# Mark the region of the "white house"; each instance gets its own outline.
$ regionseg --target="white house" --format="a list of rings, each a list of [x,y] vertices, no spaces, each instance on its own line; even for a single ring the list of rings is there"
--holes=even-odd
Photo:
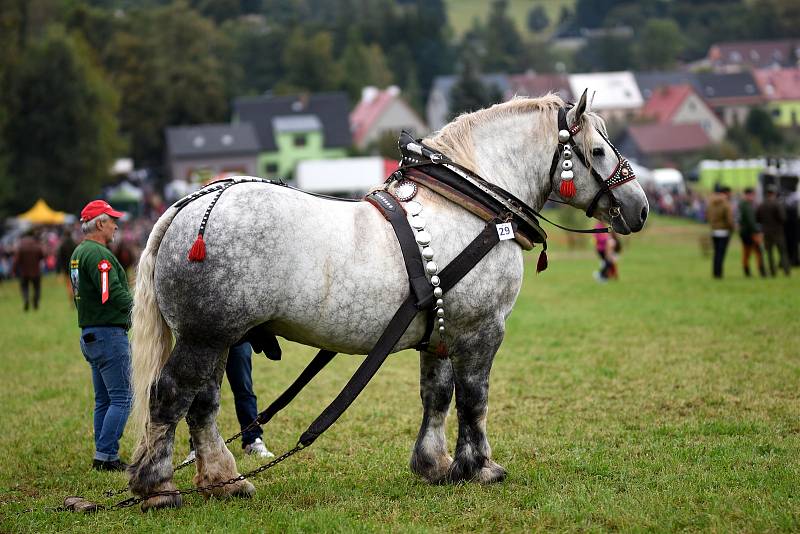
[[[591,105],[591,110],[596,112],[608,121],[627,122],[638,114],[644,103],[641,93],[633,73],[628,71],[620,71],[618,72],[586,73],[569,75],[569,83],[571,91],[575,98],[579,99],[585,89],[589,89],[589,96],[594,95]]]

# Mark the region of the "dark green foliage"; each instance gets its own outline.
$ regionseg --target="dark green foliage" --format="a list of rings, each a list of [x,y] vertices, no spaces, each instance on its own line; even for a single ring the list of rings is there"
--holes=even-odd
[[[547,28],[550,22],[547,13],[542,5],[537,5],[529,11],[527,19],[527,25],[531,32],[539,32]]]
[[[223,121],[227,116],[229,95],[227,81],[234,77],[226,63],[221,60],[229,51],[223,35],[206,19],[180,3],[173,6],[130,13],[126,29],[118,32],[106,50],[107,64],[113,80],[122,95],[120,119],[123,132],[130,138],[131,154],[139,165],[160,166],[164,156],[164,130],[166,126]]]
[[[16,211],[27,209],[39,196],[56,209],[75,211],[89,198],[97,194],[102,183],[107,180],[109,167],[121,148],[117,133],[117,119],[118,95],[95,64],[91,62],[87,47],[80,38],[68,36],[62,28],[52,27],[42,39],[27,49],[16,73],[12,89],[14,107],[7,121],[3,135],[8,148],[7,173],[14,182],[14,195],[8,207]]]
[[[484,108],[500,101],[502,96],[495,86],[488,87],[481,82],[480,74],[474,58],[467,58],[464,63],[462,70],[457,81],[452,87],[450,96],[451,100],[450,105],[452,118],[464,112],[469,112]]]
[[[394,78],[389,68],[385,57],[380,46],[376,44],[365,45],[357,29],[353,29],[349,32],[347,45],[343,51],[340,66],[343,77],[342,83],[352,102],[357,102],[360,98],[362,89],[366,86],[375,86],[379,88],[384,88],[394,83]]]
[[[508,4],[507,0],[494,0],[491,5],[490,12],[484,32],[485,52],[482,63],[485,71],[490,72],[511,72],[519,70],[519,65],[524,49],[522,38],[517,30],[513,20],[509,17],[507,12]]]
[[[646,22],[641,34],[638,47],[639,67],[643,70],[666,70],[673,67],[680,56],[685,46],[684,38],[676,22],[670,19],[651,19]]]

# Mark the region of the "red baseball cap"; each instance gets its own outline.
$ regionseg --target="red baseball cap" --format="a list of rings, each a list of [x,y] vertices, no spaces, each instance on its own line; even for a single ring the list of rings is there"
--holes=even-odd
[[[109,203],[103,200],[95,200],[88,203],[81,212],[81,222],[86,222],[102,214],[106,214],[114,218],[122,217],[124,213],[114,210]]]

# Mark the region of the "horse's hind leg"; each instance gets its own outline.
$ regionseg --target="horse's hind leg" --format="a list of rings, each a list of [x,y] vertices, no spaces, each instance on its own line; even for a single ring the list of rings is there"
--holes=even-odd
[[[221,437],[216,424],[216,418],[219,408],[220,387],[221,377],[224,372],[225,362],[223,357],[221,364],[221,371],[200,390],[194,400],[187,415],[187,420],[197,456],[197,472],[193,480],[194,484],[199,487],[226,481],[239,476],[234,458]],[[243,480],[218,487],[204,493],[205,495],[250,497],[256,490],[248,480]]]
[[[420,351],[420,394],[423,406],[423,417],[421,427],[410,460],[410,467],[412,471],[432,483],[438,483],[445,479],[452,461],[448,453],[445,431],[445,425],[454,388],[452,364],[449,359],[442,359],[431,353]]]
[[[502,341],[503,333],[502,325],[493,324],[474,329],[474,334],[460,341],[453,349],[453,364],[456,401],[459,423],[458,438],[455,456],[448,475],[448,480],[454,482],[465,480],[489,483],[502,481],[506,475],[505,469],[491,460],[491,449],[486,434],[486,420],[488,408],[489,375],[494,356]]]
[[[203,385],[213,378],[223,350],[200,346],[188,345],[179,339],[153,388],[150,400],[150,420],[146,429],[149,447],[139,446],[134,455],[134,460],[128,470],[130,475],[129,486],[133,494],[141,496],[156,492],[174,491],[172,459],[175,430],[176,425],[186,414],[196,395]],[[142,503],[142,510],[166,507],[176,507],[181,505],[181,495],[163,495],[150,498]]]

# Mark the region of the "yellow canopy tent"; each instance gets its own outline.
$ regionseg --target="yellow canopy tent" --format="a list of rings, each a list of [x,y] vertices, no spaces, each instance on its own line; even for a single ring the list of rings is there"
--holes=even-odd
[[[36,224],[63,224],[65,221],[66,213],[51,209],[44,200],[40,198],[36,202],[31,209],[17,216],[17,218]]]

